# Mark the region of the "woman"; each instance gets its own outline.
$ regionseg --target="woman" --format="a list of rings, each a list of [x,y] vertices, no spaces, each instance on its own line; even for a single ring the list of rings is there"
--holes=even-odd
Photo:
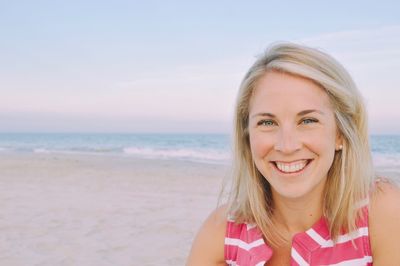
[[[350,265],[400,265],[400,190],[389,182],[375,180],[368,140],[366,111],[360,94],[346,70],[330,56],[320,51],[299,45],[285,43],[273,46],[255,62],[242,81],[236,105],[234,138],[235,152],[233,184],[228,203],[215,210],[204,223],[195,240],[188,261],[187,265]]]

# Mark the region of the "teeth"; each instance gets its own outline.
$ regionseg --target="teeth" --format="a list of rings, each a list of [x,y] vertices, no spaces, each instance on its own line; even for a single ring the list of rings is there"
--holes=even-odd
[[[277,168],[283,172],[289,173],[294,172],[300,171],[301,170],[306,166],[307,162],[307,160],[301,160],[303,161],[299,161],[292,163],[288,163],[276,162]]]

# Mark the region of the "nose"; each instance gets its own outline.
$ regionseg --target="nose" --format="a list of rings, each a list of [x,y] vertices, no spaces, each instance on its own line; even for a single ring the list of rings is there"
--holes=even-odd
[[[301,141],[296,131],[292,128],[288,127],[284,128],[283,127],[278,131],[275,143],[275,150],[279,151],[286,154],[290,154],[301,149]]]

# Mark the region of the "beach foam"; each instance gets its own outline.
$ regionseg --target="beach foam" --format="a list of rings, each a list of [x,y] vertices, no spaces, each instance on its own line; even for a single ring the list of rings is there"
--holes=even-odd
[[[161,159],[183,159],[197,161],[221,162],[227,163],[229,159],[229,155],[228,153],[211,149],[202,149],[204,150],[196,149],[183,148],[177,149],[163,149],[145,148],[133,147],[123,148],[126,154],[139,156],[144,158]]]

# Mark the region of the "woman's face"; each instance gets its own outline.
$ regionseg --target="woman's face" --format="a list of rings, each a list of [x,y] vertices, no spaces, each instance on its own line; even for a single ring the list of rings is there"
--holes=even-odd
[[[252,156],[256,166],[263,176],[267,179],[271,186],[273,197],[297,198],[322,193],[329,170],[333,162],[335,150],[340,145],[340,138],[336,135],[337,130],[333,111],[328,96],[324,90],[309,80],[291,75],[272,71],[267,73],[258,81],[250,102],[249,115],[249,136]]]

